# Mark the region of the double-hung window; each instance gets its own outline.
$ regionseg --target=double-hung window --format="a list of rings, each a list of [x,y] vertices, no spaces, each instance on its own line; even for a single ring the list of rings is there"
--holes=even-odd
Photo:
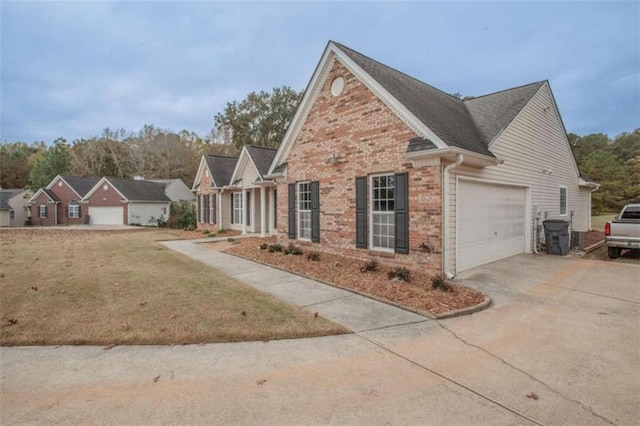
[[[567,187],[560,187],[560,215],[562,216],[566,216],[567,214]]]
[[[243,224],[243,203],[242,192],[233,193],[233,224]]]
[[[393,174],[387,174],[383,175],[375,175],[371,176],[370,210],[371,214],[371,227],[370,231],[371,239],[370,243],[372,248],[384,250],[394,250],[395,244],[395,227],[394,222],[395,200],[395,179]]]
[[[39,207],[39,217],[42,218],[46,218],[47,216],[47,207],[45,204],[41,204]]]
[[[311,240],[311,189],[310,182],[302,182],[298,184],[298,207],[299,221],[298,219],[299,227],[298,234],[300,239]]]
[[[68,217],[71,218],[80,218],[80,206],[77,201],[73,200],[69,203],[68,208]]]

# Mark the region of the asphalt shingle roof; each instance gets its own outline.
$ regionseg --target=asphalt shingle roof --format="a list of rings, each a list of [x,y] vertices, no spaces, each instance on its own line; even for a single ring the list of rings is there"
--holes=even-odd
[[[80,197],[84,197],[95,185],[100,179],[99,178],[83,177],[62,175],[61,174],[61,178],[78,193]]]
[[[60,202],[60,200],[57,196],[52,190],[44,188],[42,188],[43,192],[45,192],[53,201]]]
[[[277,149],[258,146],[252,145],[247,145],[246,147],[249,154],[257,168],[261,176],[264,176],[268,171],[275,156]]]
[[[237,157],[230,157],[218,155],[206,155],[205,158],[216,185],[221,187],[229,184],[238,159]]]
[[[2,189],[4,190],[0,190],[0,210],[10,210],[12,207],[8,204],[9,199],[13,197],[21,192],[23,192],[23,190],[19,189]]]
[[[106,178],[128,201],[146,201],[169,202],[171,201],[165,193],[165,185],[162,183],[158,183],[149,181],[114,178]]]
[[[542,81],[529,84],[478,97],[464,101],[483,140],[487,145],[508,126],[527,103],[538,91],[546,83]]]
[[[448,145],[465,149],[486,155],[493,156],[483,141],[465,104],[460,100],[444,92],[392,68],[380,63],[345,46],[335,42],[333,43],[361,68],[374,79],[402,104],[419,120],[436,134],[444,142]]]

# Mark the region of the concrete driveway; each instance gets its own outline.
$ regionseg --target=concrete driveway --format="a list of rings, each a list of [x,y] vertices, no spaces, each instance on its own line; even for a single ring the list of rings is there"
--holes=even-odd
[[[640,414],[640,279],[640,266],[546,256],[522,255],[467,272],[461,278],[465,284],[480,288],[494,299],[493,307],[470,316],[386,327],[340,336],[299,340],[164,347],[116,347],[108,351],[98,347],[1,348],[1,424],[453,424],[630,424],[636,424]]]

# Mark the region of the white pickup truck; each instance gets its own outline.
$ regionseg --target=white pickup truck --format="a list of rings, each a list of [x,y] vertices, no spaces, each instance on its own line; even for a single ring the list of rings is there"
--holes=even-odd
[[[605,224],[605,239],[608,250],[608,256],[613,259],[618,258],[621,254],[622,250],[626,249],[633,250],[640,250],[640,204],[629,204],[624,207],[619,215],[613,220]]]

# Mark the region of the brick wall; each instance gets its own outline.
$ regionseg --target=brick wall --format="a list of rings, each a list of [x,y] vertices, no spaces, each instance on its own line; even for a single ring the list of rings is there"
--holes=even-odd
[[[422,268],[435,274],[442,272],[441,248],[442,200],[442,174],[441,165],[413,169],[410,162],[402,158],[409,140],[417,135],[340,63],[336,61],[287,158],[287,181],[278,184],[277,221],[278,237],[286,243],[288,224],[287,218],[288,198],[287,184],[305,180],[320,180],[320,244],[313,244],[314,249],[362,258],[375,258],[382,262]],[[383,253],[373,250],[355,249],[355,177],[384,172],[394,173],[409,172],[410,240],[410,254]],[[331,93],[331,84],[336,77],[344,77],[344,91],[335,98]],[[337,165],[326,164],[326,160],[334,152],[340,157]],[[430,249],[420,249],[421,243]]]
[[[128,204],[122,202],[122,199],[120,195],[110,184],[102,183],[98,189],[88,198],[88,204],[92,207],[118,207],[123,206],[123,223],[128,225]],[[88,215],[88,205],[83,205],[83,210],[86,209]]]
[[[208,170],[202,174],[200,182],[200,187],[196,193],[197,199],[200,200],[200,195],[218,194],[216,201],[217,205],[215,215],[219,216],[220,201],[219,190],[213,187],[212,188],[213,181],[211,176]],[[216,224],[207,223],[203,223],[198,220],[197,225],[197,229],[206,230],[217,231],[219,228],[219,217],[216,217]],[[197,214],[200,219],[204,221],[204,217],[200,218],[200,212],[199,201],[196,201],[196,208],[198,209]]]
[[[45,193],[41,193],[34,201],[31,207],[31,218],[33,226],[51,226],[56,224],[55,220],[55,213],[57,206],[56,204],[50,204],[51,202]],[[40,218],[39,209],[42,204],[48,205],[48,213],[47,218]]]
[[[85,205],[81,205],[80,212],[81,216],[78,218],[69,218],[67,212],[67,208],[72,199],[79,203],[81,198],[64,182],[59,177],[56,183],[51,187],[51,191],[60,199],[60,203],[58,206],[58,224],[84,224],[84,216],[88,214],[88,207]]]

